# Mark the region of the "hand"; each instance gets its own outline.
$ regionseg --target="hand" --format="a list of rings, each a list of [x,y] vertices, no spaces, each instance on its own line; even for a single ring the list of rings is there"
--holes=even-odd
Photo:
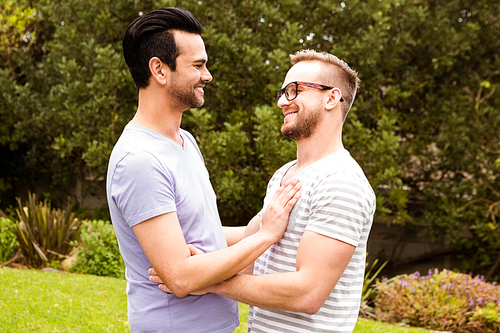
[[[295,204],[300,199],[300,191],[301,185],[298,179],[292,179],[292,180],[285,182],[276,192],[266,210],[263,214],[261,231],[268,232],[278,241],[282,238],[288,224],[288,220],[290,212]]]
[[[151,282],[158,283],[161,290],[168,293],[172,293],[171,292],[159,276],[156,271],[153,267],[152,267],[148,269],[149,279]],[[191,244],[187,244],[187,247],[190,252],[191,256],[204,254],[204,252],[193,245]]]
[[[166,293],[172,293],[170,289],[165,285],[153,267],[150,267],[148,271],[150,281],[158,284],[159,289]],[[191,295],[202,295],[211,291],[211,286],[207,286],[209,287],[202,288],[190,294]],[[197,254],[202,254],[204,253],[200,250],[192,246],[193,249],[195,249]]]
[[[187,244],[187,247],[190,252],[190,256],[199,255],[203,254],[205,253],[201,250],[197,248],[193,245],[191,244]]]

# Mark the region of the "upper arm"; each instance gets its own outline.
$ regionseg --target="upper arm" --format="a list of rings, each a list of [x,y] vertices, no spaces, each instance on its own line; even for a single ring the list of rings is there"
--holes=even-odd
[[[244,231],[243,235],[243,239],[250,236],[254,234],[260,230],[261,224],[260,226],[261,217],[260,215],[256,215],[255,217],[251,219]],[[253,274],[254,262],[251,263],[239,273],[252,275]]]
[[[261,226],[260,224],[261,218],[261,216],[259,215],[255,215],[250,221],[245,229],[243,236],[243,238],[245,238],[259,231]]]
[[[259,231],[260,227],[260,215],[256,215],[255,217],[250,220],[247,226],[235,227],[229,227],[223,226],[224,233],[228,247],[233,245],[237,243],[243,239]]]
[[[182,260],[184,260],[190,256],[177,216],[176,212],[170,212],[149,219],[133,226],[133,230],[136,235],[138,240],[148,259],[164,282],[168,287],[170,281],[169,277],[176,272],[174,268],[178,266]]]
[[[246,228],[245,226],[233,227],[223,226],[223,230],[227,245],[229,247],[237,243],[243,239],[243,235]]]
[[[300,241],[297,253],[296,262],[296,266],[297,272],[302,278],[305,283],[310,286],[309,294],[311,299],[318,301],[322,305],[334,288],[342,275],[350,260],[355,250],[354,246],[339,240],[311,231],[305,231]]]

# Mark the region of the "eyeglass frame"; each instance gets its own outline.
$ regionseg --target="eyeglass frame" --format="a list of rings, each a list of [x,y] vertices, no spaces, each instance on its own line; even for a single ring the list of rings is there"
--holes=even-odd
[[[292,101],[297,98],[297,97],[299,93],[298,89],[299,85],[303,85],[304,86],[321,90],[330,90],[334,88],[329,86],[324,85],[315,83],[300,81],[294,81],[289,83],[284,87],[278,90],[275,95],[276,100],[280,99],[282,95],[285,95],[285,97],[288,101]],[[288,93],[286,90],[291,84],[295,84],[295,95],[293,98],[289,98]],[[344,102],[344,100],[342,96],[341,95],[340,102]]]

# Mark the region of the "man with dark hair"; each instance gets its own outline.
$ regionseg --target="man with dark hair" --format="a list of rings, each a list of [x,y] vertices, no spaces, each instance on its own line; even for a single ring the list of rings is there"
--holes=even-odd
[[[201,35],[201,26],[190,12],[177,8],[161,8],[135,20],[128,28],[123,39],[123,50],[125,59],[139,92],[138,108],[134,117],[125,128],[114,148],[110,158],[107,177],[107,196],[112,220],[126,268],[129,325],[132,332],[232,332],[239,324],[237,302],[216,294],[197,296],[187,295],[198,289],[226,280],[250,264],[283,235],[291,208],[300,197],[298,181],[291,181],[280,189],[269,209],[262,216],[262,228],[255,234],[242,240],[242,229],[223,231],[218,214],[215,195],[199,149],[192,135],[180,128],[182,113],[190,108],[203,106],[204,100],[203,86],[213,79],[206,66],[208,59]],[[156,285],[148,280],[148,269],[152,266],[174,294],[164,294]],[[194,245],[207,254],[194,256],[196,250],[186,244]]]
[[[352,332],[356,323],[360,304],[366,258],[366,245],[375,210],[375,195],[361,168],[342,145],[342,126],[356,95],[359,80],[355,71],[334,55],[304,49],[291,56],[292,66],[285,78],[282,88],[276,94],[278,106],[283,110],[284,120],[281,130],[283,134],[295,140],[297,144],[297,159],[286,164],[277,171],[269,182],[264,204],[265,210],[281,184],[294,177],[299,178],[302,185],[302,195],[290,214],[288,226],[282,239],[271,247],[255,261],[253,275],[238,274],[232,278],[196,292],[213,292],[251,305],[248,320],[249,333],[287,332]],[[260,229],[258,220],[252,220],[247,227],[246,235]],[[162,283],[151,269],[151,281]],[[168,291],[168,286],[160,285],[161,290]]]

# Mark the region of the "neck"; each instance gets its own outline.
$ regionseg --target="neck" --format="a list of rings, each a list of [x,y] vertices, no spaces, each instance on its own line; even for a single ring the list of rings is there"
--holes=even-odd
[[[139,92],[139,99],[138,108],[136,114],[130,123],[148,128],[182,145],[182,139],[180,135],[180,128],[183,112],[186,110],[181,110],[168,103],[168,99],[164,91],[155,91],[152,89],[141,89]]]
[[[342,140],[333,140],[329,142],[326,142],[322,140],[315,140],[310,138],[297,141],[297,168],[303,168],[327,156],[335,151],[343,148]]]
[[[343,148],[342,139],[342,125],[332,129],[331,126],[327,126],[319,124],[315,132],[309,138],[297,140],[297,168],[301,169],[327,156],[335,151]],[[330,124],[327,122],[322,122],[322,124]]]

